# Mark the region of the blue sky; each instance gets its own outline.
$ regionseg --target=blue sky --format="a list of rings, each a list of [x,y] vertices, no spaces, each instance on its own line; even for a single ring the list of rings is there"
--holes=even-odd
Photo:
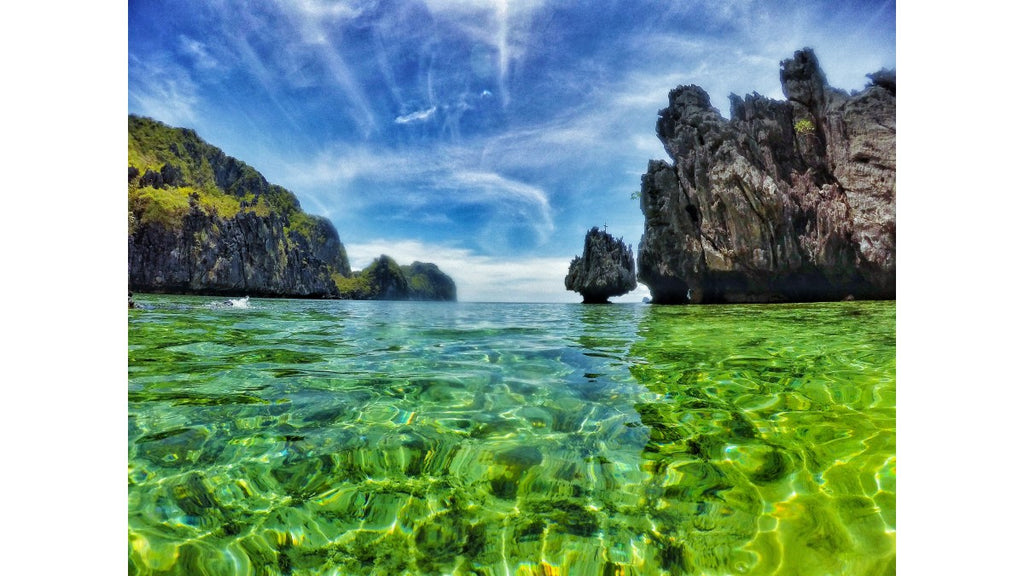
[[[581,253],[585,230],[598,225],[636,247],[644,224],[638,201],[630,199],[650,158],[667,158],[653,130],[658,110],[666,105],[668,90],[680,84],[700,84],[726,117],[729,94],[759,93],[782,99],[777,64],[804,46],[813,47],[832,86],[848,90],[863,88],[867,73],[896,65],[895,2],[717,0],[708,2],[574,2],[493,0],[205,2],[145,0],[128,4],[128,110],[172,125],[194,128],[205,140],[253,166],[271,181],[295,192],[305,210],[332,219],[356,269],[383,252],[402,262],[434,261],[457,281],[461,301],[579,301],[579,295],[565,291],[562,282],[572,256]],[[621,301],[639,300],[648,293],[643,285]]]

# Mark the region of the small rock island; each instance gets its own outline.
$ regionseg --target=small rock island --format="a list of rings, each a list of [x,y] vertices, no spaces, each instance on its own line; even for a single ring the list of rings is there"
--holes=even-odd
[[[586,234],[582,258],[578,255],[571,261],[568,274],[565,278],[565,289],[581,293],[584,303],[608,303],[608,297],[624,295],[637,287],[635,263],[631,245],[627,247],[620,238],[616,239],[606,232],[594,227]]]

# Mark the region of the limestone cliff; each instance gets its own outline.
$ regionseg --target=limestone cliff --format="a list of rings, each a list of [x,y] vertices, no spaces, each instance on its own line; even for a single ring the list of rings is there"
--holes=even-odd
[[[606,303],[609,297],[626,294],[637,286],[632,248],[625,245],[621,239],[616,240],[609,234],[594,227],[586,234],[582,258],[578,256],[571,261],[568,273],[564,282],[567,290],[576,291],[582,295],[585,303]]]
[[[227,218],[205,211],[194,195],[180,225],[139,224],[129,238],[129,285],[132,290],[141,292],[288,297],[338,297],[338,291],[331,274],[348,274],[348,264],[336,231],[327,220],[316,218],[306,233],[289,230],[287,217],[274,213],[265,215],[244,211]]]
[[[304,213],[292,192],[268,182],[258,171],[200,139],[193,130],[170,127],[148,118],[129,116],[128,179],[129,199],[129,290],[137,292],[284,297],[382,299],[455,299],[455,283],[432,264],[414,263],[405,274],[392,259],[383,257],[359,276],[353,276],[346,253],[336,230],[329,220]]]
[[[656,131],[673,162],[651,161],[641,183],[641,203],[646,222],[637,257],[639,280],[650,288],[654,303],[689,303],[841,300],[845,297],[895,299],[895,72],[885,70],[868,76],[871,81],[862,92],[850,94],[830,88],[812,50],[804,49],[779,65],[785,102],[755,94],[741,98],[731,94],[731,120],[726,121],[712,105],[706,91],[696,86],[681,86],[669,92],[669,107],[660,112]]]
[[[129,252],[129,289],[139,292],[147,292],[288,297],[338,297],[338,290],[332,277],[350,274],[348,259],[336,229],[328,220],[304,213],[294,195],[282,187],[270,184],[258,171],[200,139],[193,130],[173,128],[147,118],[130,116],[128,124]]]

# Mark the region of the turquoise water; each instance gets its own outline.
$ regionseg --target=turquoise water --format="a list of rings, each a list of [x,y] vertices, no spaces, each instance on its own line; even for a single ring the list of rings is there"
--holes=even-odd
[[[869,302],[787,305],[676,307],[638,305],[506,304],[252,300],[228,307],[215,298],[136,295],[142,309],[129,311],[128,556],[129,574],[895,574],[895,302]]]

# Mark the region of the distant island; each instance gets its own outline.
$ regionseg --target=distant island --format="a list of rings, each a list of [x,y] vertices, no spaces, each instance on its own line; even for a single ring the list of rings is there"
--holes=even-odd
[[[194,130],[170,127],[153,119],[128,115],[128,202],[129,292],[238,296],[394,300],[457,300],[455,282],[434,264],[417,262],[403,267],[384,254],[363,271],[352,271],[345,249],[333,224],[325,218],[305,213],[294,194],[280,186],[270,184],[258,171],[200,139]]]
[[[337,278],[338,286],[345,298],[369,300],[431,300],[456,301],[456,287],[454,281],[440,270],[435,264],[415,262],[411,265],[401,266],[387,255],[381,255],[366,268],[346,278]]]
[[[742,98],[731,94],[731,120],[725,120],[711,104],[708,94],[698,86],[679,86],[669,92],[669,106],[660,111],[656,131],[673,163],[653,159],[642,178],[640,196],[645,223],[637,254],[637,279],[649,287],[654,303],[723,303],[895,298],[895,193],[896,71],[883,70],[867,75],[870,82],[863,91],[850,94],[830,87],[813,51],[805,48],[780,64],[780,78],[787,101],[772,100],[756,93]]]

